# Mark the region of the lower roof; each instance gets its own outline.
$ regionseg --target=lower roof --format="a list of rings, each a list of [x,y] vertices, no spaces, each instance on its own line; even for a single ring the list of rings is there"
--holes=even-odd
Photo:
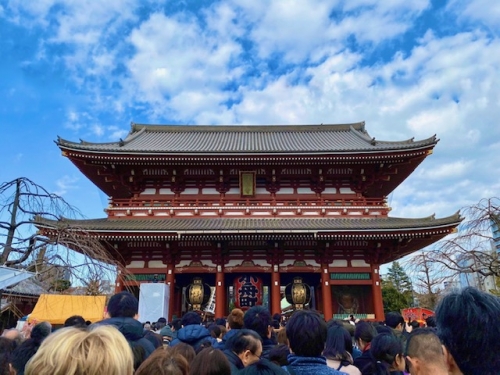
[[[137,235],[141,233],[148,234],[175,234],[180,235],[225,233],[229,234],[242,233],[298,233],[302,232],[307,233],[315,232],[322,234],[376,232],[388,233],[429,230],[448,229],[456,227],[462,220],[458,212],[448,217],[437,219],[433,216],[422,218],[406,218],[384,217],[370,218],[336,217],[310,218],[306,217],[290,218],[224,218],[167,218],[163,219],[153,218],[110,218],[83,220],[62,219],[57,221],[37,216],[34,221],[35,225],[40,228],[55,229],[83,230],[98,233],[108,233],[113,232],[117,234],[133,233]]]

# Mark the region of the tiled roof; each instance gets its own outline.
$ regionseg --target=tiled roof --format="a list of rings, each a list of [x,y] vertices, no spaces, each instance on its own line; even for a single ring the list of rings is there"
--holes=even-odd
[[[291,231],[295,232],[306,231],[313,231],[333,233],[338,232],[350,232],[371,231],[392,232],[397,231],[434,229],[458,225],[461,220],[459,213],[454,215],[438,219],[431,217],[415,219],[403,218],[261,218],[213,218],[209,219],[203,218],[137,219],[110,219],[72,220],[64,219],[60,221],[55,221],[38,217],[34,220],[37,226],[51,228],[61,226],[83,229],[94,232],[114,232],[118,233],[135,232],[156,233],[156,234],[177,232],[186,234],[207,232],[224,233],[255,233],[273,231]]]
[[[101,152],[131,154],[141,154],[148,153],[157,155],[168,154],[252,154],[275,153],[321,153],[372,152],[406,150],[413,150],[433,146],[437,141],[435,136],[420,141],[408,140],[396,142],[378,141],[368,135],[363,122],[351,124],[335,125],[245,126],[213,126],[145,125],[133,124],[130,132],[124,140],[110,143],[72,142],[59,138],[57,142],[60,148],[93,152]]]
[[[31,279],[26,280],[22,281],[15,285],[4,290],[5,293],[9,293],[22,294],[38,296],[42,294],[47,293],[47,291],[40,283],[36,281]]]

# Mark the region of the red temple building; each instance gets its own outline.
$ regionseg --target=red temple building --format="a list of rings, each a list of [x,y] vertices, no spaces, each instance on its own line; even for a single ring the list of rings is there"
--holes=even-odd
[[[116,290],[137,289],[142,282],[167,283],[170,301],[169,319],[192,307],[194,292],[211,294],[215,317],[226,316],[232,306],[246,308],[259,303],[268,306],[272,313],[281,313],[281,302],[287,286],[297,284],[290,297],[298,306],[303,303],[322,312],[326,319],[351,315],[361,318],[383,320],[384,316],[379,270],[380,265],[401,258],[435,242],[455,230],[461,219],[458,213],[449,217],[401,218],[391,217],[386,198],[433,150],[438,140],[434,137],[419,141],[379,141],[368,135],[363,122],[342,125],[260,126],[178,126],[133,124],[127,138],[111,143],[73,142],[58,138],[57,144],[68,159],[110,199],[106,218],[91,220],[62,220],[66,226],[85,229],[86,233],[99,239],[126,272],[120,274]],[[38,218],[37,226],[47,233],[61,222]],[[202,285],[199,291],[193,285]]]

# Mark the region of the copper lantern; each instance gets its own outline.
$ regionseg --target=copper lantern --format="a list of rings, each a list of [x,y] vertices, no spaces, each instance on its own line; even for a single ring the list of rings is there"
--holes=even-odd
[[[287,301],[292,305],[294,309],[299,310],[303,309],[305,305],[309,303],[311,298],[311,291],[309,286],[302,281],[302,277],[295,277],[292,283],[287,285],[285,289],[285,296]]]
[[[186,289],[185,295],[188,302],[191,306],[193,310],[201,310],[203,305],[207,304],[210,298],[211,293],[211,289],[208,284],[204,284],[202,279],[197,276],[189,286]]]

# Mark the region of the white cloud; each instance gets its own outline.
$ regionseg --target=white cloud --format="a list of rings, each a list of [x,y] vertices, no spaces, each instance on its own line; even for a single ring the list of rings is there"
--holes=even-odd
[[[487,25],[487,27],[497,32],[499,28],[500,10],[500,3],[496,1],[484,0],[452,0],[447,5],[448,11],[454,11],[458,17],[465,21],[467,20],[480,21]]]
[[[57,190],[53,192],[60,196],[62,196],[66,194],[69,190],[72,190],[77,189],[76,182],[78,182],[79,178],[79,177],[74,176],[64,175],[56,181]]]

